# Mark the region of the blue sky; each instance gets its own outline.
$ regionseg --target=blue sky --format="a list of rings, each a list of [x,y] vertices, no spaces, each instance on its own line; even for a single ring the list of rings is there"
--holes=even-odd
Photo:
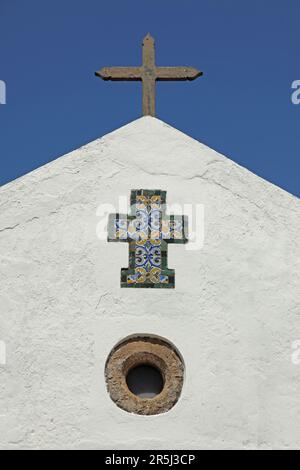
[[[94,76],[94,71],[107,65],[138,65],[141,60],[141,40],[148,31],[155,37],[157,65],[192,65],[203,71],[205,75],[192,82],[160,82],[157,86],[157,117],[224,154],[255,173],[300,197],[300,106],[291,103],[291,85],[294,80],[300,80],[300,0],[161,0],[109,0],[0,0],[0,80],[5,81],[7,89],[7,103],[0,106],[0,184],[4,184],[54,159],[139,117],[141,113],[141,85],[137,82],[105,82]]]

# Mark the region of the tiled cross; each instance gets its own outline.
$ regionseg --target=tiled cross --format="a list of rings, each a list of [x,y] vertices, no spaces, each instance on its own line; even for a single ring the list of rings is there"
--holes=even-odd
[[[167,243],[187,243],[187,217],[180,215],[166,215],[166,191],[156,190],[141,190],[131,190],[131,215],[117,214],[110,214],[108,225],[108,242],[129,242],[129,268],[121,268],[121,287],[175,288],[175,270],[167,268]]]

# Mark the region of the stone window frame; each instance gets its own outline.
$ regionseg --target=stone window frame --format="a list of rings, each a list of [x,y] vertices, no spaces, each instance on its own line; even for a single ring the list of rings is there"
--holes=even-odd
[[[175,346],[166,339],[154,335],[146,334],[136,334],[125,338],[115,345],[108,357],[105,366],[105,375],[107,390],[113,402],[120,408],[128,412],[143,415],[154,415],[164,413],[170,410],[177,403],[182,391],[184,380],[184,374],[185,368],[183,358]],[[160,393],[155,396],[150,398],[140,397],[131,392],[128,387],[126,379],[128,372],[139,365],[149,365],[155,367],[161,373],[163,380],[163,387]]]

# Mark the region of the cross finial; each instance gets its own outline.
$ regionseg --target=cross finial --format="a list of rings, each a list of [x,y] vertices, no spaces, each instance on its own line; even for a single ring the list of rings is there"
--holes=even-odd
[[[192,67],[157,67],[155,64],[155,55],[154,38],[148,33],[143,40],[142,46],[143,50],[142,57],[142,66],[138,67],[105,67],[95,73],[95,75],[100,77],[105,80],[123,81],[127,80],[132,81],[142,81],[143,89],[143,106],[142,104],[143,115],[155,116],[155,84],[156,80],[173,80],[193,80],[203,74],[203,73]]]
[[[148,32],[146,36],[144,37],[143,42],[143,44],[145,40],[152,40],[154,44],[154,41],[155,43],[154,39],[149,32]]]

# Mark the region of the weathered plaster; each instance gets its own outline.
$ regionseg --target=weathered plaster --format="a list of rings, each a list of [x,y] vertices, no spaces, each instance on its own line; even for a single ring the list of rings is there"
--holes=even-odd
[[[292,363],[292,342],[300,338],[300,249],[299,245],[300,217],[299,200],[155,118],[144,117],[5,186],[0,189],[0,286],[0,340],[6,342],[7,365],[0,365],[0,449],[43,448],[300,448],[300,366]],[[136,188],[159,188],[168,191],[168,203],[200,203],[205,205],[205,246],[199,251],[186,250],[186,246],[169,246],[169,266],[176,269],[176,290],[150,289],[119,289],[120,268],[128,265],[128,244],[114,244],[99,240],[96,235],[97,208],[102,202],[117,205],[119,195],[130,197],[130,190]],[[143,416],[126,413],[113,403],[106,390],[104,374],[105,361],[113,346],[124,337],[137,333],[148,333],[165,337],[179,349],[185,362],[185,380],[180,400],[168,413],[154,416]]]

